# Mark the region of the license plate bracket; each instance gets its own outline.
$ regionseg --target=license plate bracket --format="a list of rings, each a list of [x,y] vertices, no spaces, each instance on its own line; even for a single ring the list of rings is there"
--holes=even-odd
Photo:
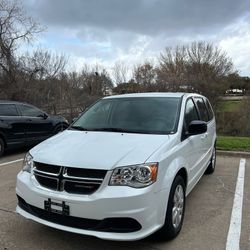
[[[50,197],[49,199],[44,201],[44,209],[49,212],[55,213],[68,216],[70,215],[70,210],[69,206],[65,204],[65,201],[59,202],[50,200],[52,199]]]

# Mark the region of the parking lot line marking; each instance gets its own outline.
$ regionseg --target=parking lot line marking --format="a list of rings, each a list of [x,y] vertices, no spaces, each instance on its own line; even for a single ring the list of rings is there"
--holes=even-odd
[[[233,207],[231,216],[230,225],[227,237],[226,248],[226,250],[239,250],[240,248],[240,239],[241,231],[242,211],[243,200],[244,190],[244,181],[245,171],[246,159],[241,159],[240,161],[238,174],[235,192],[234,199]]]
[[[20,159],[19,159],[7,162],[3,163],[0,164],[0,166],[2,166],[14,163],[18,162],[23,161],[23,158],[22,158]]]

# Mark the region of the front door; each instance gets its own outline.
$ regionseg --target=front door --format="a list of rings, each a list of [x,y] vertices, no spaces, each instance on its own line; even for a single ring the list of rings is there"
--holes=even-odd
[[[52,134],[53,126],[52,121],[45,116],[44,117],[44,112],[35,107],[25,104],[21,104],[18,106],[23,117],[25,118],[26,122],[26,144],[30,144],[42,141],[48,137]]]

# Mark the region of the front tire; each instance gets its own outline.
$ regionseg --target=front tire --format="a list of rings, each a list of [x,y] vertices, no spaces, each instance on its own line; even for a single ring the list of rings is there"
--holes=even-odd
[[[181,230],[183,222],[185,210],[185,203],[186,199],[185,194],[185,185],[184,181],[182,177],[178,175],[179,176],[176,176],[174,180],[170,191],[167,209],[166,215],[165,222],[163,226],[157,233],[158,238],[162,240],[170,240],[174,238],[178,235]]]

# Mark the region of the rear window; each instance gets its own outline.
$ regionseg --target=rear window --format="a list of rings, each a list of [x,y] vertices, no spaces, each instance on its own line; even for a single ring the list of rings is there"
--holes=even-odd
[[[17,110],[14,104],[1,104],[0,107],[0,116],[18,116]]]

